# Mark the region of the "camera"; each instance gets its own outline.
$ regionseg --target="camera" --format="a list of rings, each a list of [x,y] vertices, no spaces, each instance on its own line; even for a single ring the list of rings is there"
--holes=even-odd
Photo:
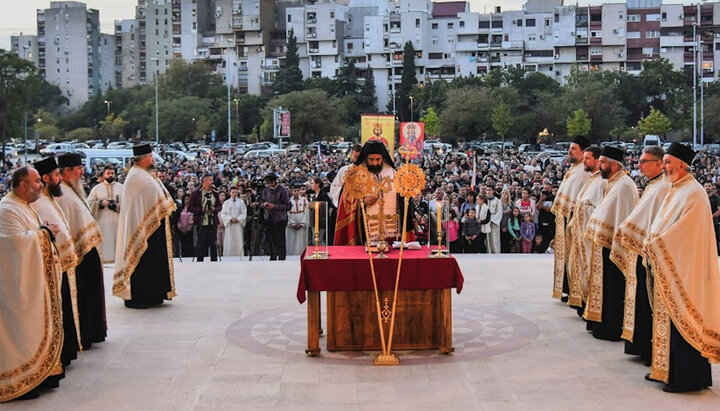
[[[109,200],[108,209],[113,210],[111,211],[116,211],[117,209],[117,202],[114,200]]]

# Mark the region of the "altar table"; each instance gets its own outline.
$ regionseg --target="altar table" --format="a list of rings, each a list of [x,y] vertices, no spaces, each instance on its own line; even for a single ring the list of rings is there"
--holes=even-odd
[[[302,304],[307,298],[308,346],[306,352],[310,356],[320,354],[319,342],[320,326],[320,292],[325,291],[327,295],[327,350],[380,350],[381,346],[375,299],[368,255],[363,246],[330,246],[328,259],[309,259],[314,247],[309,247],[301,257],[301,269],[296,299]],[[438,349],[444,353],[452,352],[452,329],[451,288],[456,288],[457,293],[461,293],[464,279],[455,258],[428,258],[427,247],[420,250],[407,250],[403,252],[393,343],[393,348],[398,350],[417,349]],[[381,312],[391,308],[400,250],[391,250],[385,259],[373,258],[380,297]],[[383,321],[383,327],[387,339],[390,322]]]

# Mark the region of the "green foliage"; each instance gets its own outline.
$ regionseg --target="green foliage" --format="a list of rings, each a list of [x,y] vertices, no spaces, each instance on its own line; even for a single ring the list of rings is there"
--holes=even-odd
[[[264,139],[272,138],[272,110],[279,106],[291,111],[291,116],[292,140],[303,144],[329,136],[343,135],[346,131],[342,120],[346,115],[343,109],[340,100],[335,97],[327,95],[324,91],[315,89],[313,90],[295,91],[278,97],[269,102],[264,112],[264,122],[261,128],[261,133]]]
[[[337,82],[333,79],[325,77],[311,77],[304,80],[303,90],[317,89],[325,91],[329,95],[335,95],[337,88]]]
[[[82,142],[95,138],[95,129],[84,127],[86,128],[80,128],[70,131],[65,134],[65,139],[70,140],[74,140]]]
[[[425,134],[434,138],[439,134],[439,119],[437,113],[433,107],[429,107],[424,115],[420,119],[419,121],[425,123]]]
[[[221,75],[213,73],[209,66],[200,61],[189,62],[179,57],[171,60],[164,74],[161,74],[158,79],[159,81],[160,99],[171,99],[188,96],[194,96],[200,98],[217,98],[226,95],[227,91],[222,79]]]
[[[123,140],[123,133],[125,129],[128,124],[128,122],[121,117],[123,116],[116,116],[113,114],[111,114],[105,118],[105,120],[100,121],[99,135],[103,138],[109,139],[113,139],[117,137]]]
[[[502,137],[503,141],[510,131],[513,123],[513,118],[509,107],[505,103],[501,103],[493,112],[492,117],[493,128],[496,133]]]
[[[417,111],[422,113],[430,108],[434,108],[437,112],[441,113],[444,109],[447,97],[447,93],[451,86],[446,82],[441,80],[437,81],[432,81],[427,77],[424,84],[413,88],[412,93],[415,99],[414,102]]]
[[[19,58],[16,54],[9,51],[0,50],[0,135],[3,154],[7,139],[14,133],[18,132],[23,114],[29,107],[29,101],[31,97],[32,87],[28,78],[35,73],[35,66],[30,62]],[[5,156],[0,154],[0,159],[4,167]]]
[[[166,100],[161,100],[159,106],[159,136],[161,141],[188,141],[194,137],[194,133],[196,129],[193,118],[198,118],[202,115],[209,115],[211,101],[194,96],[187,96],[174,99]],[[155,123],[153,117],[147,126],[148,136],[155,136]],[[218,131],[217,136],[224,135]]]
[[[491,127],[492,103],[488,89],[480,87],[469,87],[449,91],[445,110],[441,113],[439,118],[440,134],[446,139],[455,140],[459,139],[470,140],[480,137],[484,133],[491,131]]]
[[[645,134],[660,135],[658,136],[664,137],[671,131],[671,121],[661,112],[652,107],[650,109],[650,114],[646,117],[638,122],[638,128]]]
[[[415,50],[411,42],[407,41],[405,44],[403,54],[403,65],[402,70],[401,83],[397,90],[396,99],[396,111],[401,121],[409,121],[411,116],[410,113],[410,95],[413,87],[417,84],[415,58]]]
[[[585,136],[589,135],[591,128],[592,122],[588,115],[583,109],[580,108],[575,110],[571,116],[567,118],[567,133],[569,137]]]
[[[336,96],[341,98],[350,95],[356,95],[359,89],[357,79],[357,71],[354,60],[350,59],[339,69],[336,81]]]
[[[714,94],[705,99],[704,108],[705,119],[704,128],[705,133],[716,138],[720,137],[720,95]]]
[[[286,50],[285,66],[280,69],[277,74],[273,85],[273,89],[276,95],[281,95],[296,91],[302,90],[303,86],[302,72],[299,67],[299,57],[296,37],[292,31],[290,31],[287,39]]]
[[[365,74],[364,81],[357,99],[357,106],[358,114],[369,113],[373,113],[377,112],[377,103],[376,90],[374,81],[374,77],[371,70],[367,69]]]

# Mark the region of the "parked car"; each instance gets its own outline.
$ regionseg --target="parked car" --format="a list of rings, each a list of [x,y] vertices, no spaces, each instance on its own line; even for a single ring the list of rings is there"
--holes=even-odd
[[[116,149],[114,150],[121,149],[131,149],[133,145],[133,143],[126,141],[118,141],[116,142],[111,142],[107,144],[107,149]]]
[[[8,158],[14,157],[18,155],[18,152],[14,146],[10,144],[6,144],[4,151],[5,157]]]
[[[244,159],[259,158],[265,158],[287,153],[287,150],[283,149],[262,149],[258,150],[250,150],[246,152],[243,156]]]
[[[57,156],[69,153],[74,151],[71,143],[53,143],[40,150],[40,154],[44,156]]]
[[[122,168],[128,167],[133,156],[133,149],[86,149],[79,152],[83,154],[85,168],[88,173],[92,173],[94,166],[98,165],[113,164],[117,167]],[[164,159],[157,153],[153,151],[152,155],[158,165],[164,164]]]
[[[452,146],[449,144],[440,142],[439,140],[426,140],[424,143],[424,148],[423,146],[424,151],[431,151],[440,150],[446,152],[452,150]]]

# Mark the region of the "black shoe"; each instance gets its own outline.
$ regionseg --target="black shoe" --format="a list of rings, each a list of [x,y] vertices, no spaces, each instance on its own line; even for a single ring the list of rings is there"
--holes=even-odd
[[[129,300],[125,300],[124,303],[125,307],[129,308],[140,309],[144,309],[148,308],[148,305],[147,304],[143,304],[137,303]]]
[[[20,400],[25,400],[36,399],[41,395],[36,387],[35,389],[33,389],[27,393],[15,399]]]
[[[563,302],[567,302],[569,300],[569,296],[568,295],[564,295],[561,297],[561,301]]]
[[[647,373],[644,377],[645,380],[653,382],[662,382],[662,381],[651,378],[651,373]]]
[[[681,388],[675,387],[668,385],[663,386],[663,391],[669,393],[683,393],[700,391],[704,389],[708,387],[696,388]]]

